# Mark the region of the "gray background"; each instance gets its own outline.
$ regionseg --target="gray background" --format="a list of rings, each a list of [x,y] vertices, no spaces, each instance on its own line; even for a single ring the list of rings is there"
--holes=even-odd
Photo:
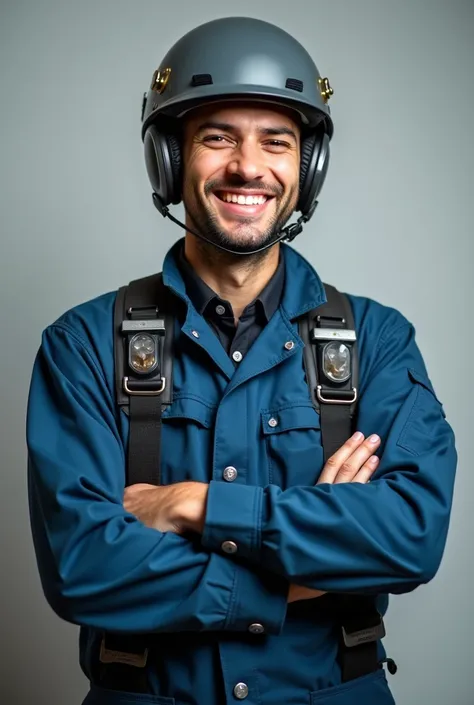
[[[77,666],[77,628],[61,622],[48,608],[41,591],[31,543],[26,500],[24,418],[31,367],[42,329],[70,306],[160,268],[163,254],[181,232],[153,209],[144,167],[139,132],[140,101],[163,54],[182,33],[207,20],[231,14],[250,15],[279,23],[305,44],[336,91],[331,103],[336,128],[329,176],[315,217],[295,244],[328,280],[347,291],[367,295],[398,308],[415,323],[430,374],[456,432],[460,459],[451,531],[442,567],[435,581],[412,594],[393,599],[388,622],[387,652],[399,663],[399,674],[390,680],[399,705],[412,705],[420,699],[433,705],[470,705],[474,699],[471,693],[473,614],[471,598],[473,515],[469,510],[474,491],[469,439],[472,403],[473,217],[474,5],[472,1],[296,0],[286,3],[241,0],[236,6],[216,0],[128,1],[3,0],[0,4],[0,202],[2,250],[0,261],[1,308],[0,427],[2,456],[1,523],[1,618],[0,699],[3,705],[78,705],[88,687]]]

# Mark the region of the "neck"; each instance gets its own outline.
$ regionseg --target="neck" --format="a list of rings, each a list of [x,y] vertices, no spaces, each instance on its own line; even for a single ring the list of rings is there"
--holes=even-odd
[[[278,244],[261,253],[254,255],[244,256],[234,255],[219,250],[187,232],[185,240],[185,256],[200,278],[223,299],[230,302],[237,322],[246,306],[254,300],[266,286],[277,269],[279,258],[280,245]]]

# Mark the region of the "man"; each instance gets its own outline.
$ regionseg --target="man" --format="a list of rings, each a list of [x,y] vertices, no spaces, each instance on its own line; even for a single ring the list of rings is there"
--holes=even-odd
[[[114,380],[113,315],[116,293],[102,296],[69,311],[45,331],[33,374],[28,411],[29,483],[33,535],[45,595],[57,615],[81,626],[81,664],[92,685],[85,704],[138,703],[216,705],[243,700],[253,704],[386,705],[394,702],[386,682],[380,624],[356,631],[360,642],[351,644],[344,620],[358,618],[353,605],[374,604],[384,613],[388,594],[408,592],[434,578],[446,541],[456,461],[453,435],[430,382],[410,324],[398,312],[366,299],[350,296],[358,341],[360,378],[350,402],[358,401],[355,433],[328,457],[322,441],[322,418],[311,397],[298,321],[325,302],[325,289],[311,265],[280,240],[293,238],[313,213],[327,168],[332,124],[327,102],[332,91],[300,44],[274,25],[244,18],[228,18],[201,25],[173,46],[155,73],[142,113],[146,161],[157,207],[166,216],[170,203],[185,202],[187,235],[170,250],[163,265],[163,287],[175,318],[171,403],[163,410],[159,486],[145,481],[125,486],[129,417],[118,411]],[[131,351],[137,364],[148,364],[144,336]],[[347,359],[330,358],[336,381]],[[286,225],[295,210],[302,213],[296,224]],[[350,662],[350,650],[363,656]]]

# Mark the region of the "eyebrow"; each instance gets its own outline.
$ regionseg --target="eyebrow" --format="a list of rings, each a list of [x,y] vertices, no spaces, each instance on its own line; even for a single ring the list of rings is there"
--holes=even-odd
[[[297,141],[297,135],[294,130],[285,125],[280,125],[272,127],[262,127],[257,130],[261,135],[270,136],[275,136],[286,135],[292,137]],[[198,134],[207,130],[217,130],[225,132],[237,132],[238,130],[235,126],[230,123],[215,121],[206,121],[200,125],[197,131]]]

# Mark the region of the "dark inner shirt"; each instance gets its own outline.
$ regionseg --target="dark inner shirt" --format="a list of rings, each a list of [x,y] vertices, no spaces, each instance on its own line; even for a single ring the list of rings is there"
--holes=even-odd
[[[257,298],[252,301],[244,310],[236,326],[234,322],[234,316],[231,304],[218,296],[198,275],[186,259],[182,248],[179,259],[179,267],[185,283],[187,293],[195,308],[205,319],[213,329],[227,353],[237,365],[241,360],[275,312],[279,306],[284,284],[284,266],[281,256],[276,272]]]

